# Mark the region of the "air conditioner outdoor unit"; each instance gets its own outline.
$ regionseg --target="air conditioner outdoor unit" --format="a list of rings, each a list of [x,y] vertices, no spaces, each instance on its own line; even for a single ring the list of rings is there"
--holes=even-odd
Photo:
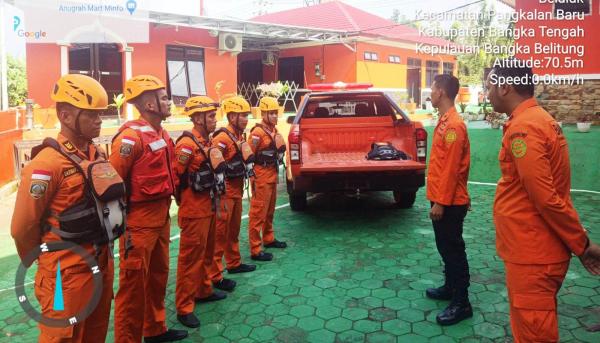
[[[238,53],[242,52],[242,36],[238,34],[226,33],[220,33],[219,36],[219,52],[225,52]]]
[[[269,51],[262,53],[262,64],[264,65],[271,66],[275,64],[276,57],[274,52],[270,51]]]

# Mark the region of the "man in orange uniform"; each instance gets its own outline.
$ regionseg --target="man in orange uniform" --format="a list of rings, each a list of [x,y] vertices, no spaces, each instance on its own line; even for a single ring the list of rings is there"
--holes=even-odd
[[[115,300],[115,342],[140,342],[143,335],[145,342],[164,342],[180,340],[187,336],[187,332],[182,330],[167,330],[166,323],[165,297],[169,268],[169,244],[170,226],[169,207],[177,184],[173,168],[174,152],[174,144],[166,131],[161,126],[161,122],[170,116],[169,107],[170,103],[163,82],[157,78],[149,75],[140,75],[128,80],[125,85],[124,94],[127,101],[135,106],[141,115],[140,119],[125,123],[113,140],[110,161],[122,178],[128,182],[128,193],[129,201],[126,233],[120,239],[120,258],[119,287]]]
[[[286,248],[288,244],[275,239],[273,227],[273,222],[277,191],[278,175],[278,170],[283,154],[278,148],[276,140],[283,141],[276,128],[278,117],[279,105],[277,99],[270,97],[264,97],[260,99],[259,106],[263,120],[262,124],[257,124],[251,131],[251,146],[256,158],[254,169],[255,176],[252,182],[252,198],[250,204],[248,233],[252,260],[272,261],[273,254],[262,251],[261,246],[268,248]]]
[[[194,127],[192,131],[184,133],[177,142],[175,151],[176,155],[176,173],[180,180],[180,187],[178,219],[181,230],[177,271],[176,292],[177,319],[185,326],[194,328],[200,326],[200,322],[193,312],[196,302],[206,302],[222,300],[226,298],[226,294],[222,292],[213,292],[210,279],[208,275],[208,270],[213,262],[215,238],[215,213],[213,209],[217,196],[215,186],[215,175],[207,149],[210,145],[209,136],[216,128],[216,112],[218,105],[210,98],[206,96],[197,96],[188,99],[185,106],[185,114],[190,117]]]
[[[572,253],[578,256],[585,267],[593,274],[600,275],[600,247],[590,241],[573,206],[570,194],[570,166],[567,142],[560,127],[548,112],[538,105],[534,97],[533,73],[530,68],[512,67],[498,67],[493,69],[489,75],[487,84],[488,96],[496,112],[511,114],[505,126],[499,158],[502,176],[497,187],[494,208],[494,220],[496,228],[496,243],[498,254],[505,262],[506,278],[510,307],[511,325],[515,342],[559,342],[556,304],[556,296],[566,275]],[[518,80],[520,84],[512,84],[501,80]]]
[[[442,287],[426,289],[427,297],[439,300],[451,300],[450,305],[435,318],[440,325],[452,325],[472,316],[472,308],[468,299],[469,275],[469,268],[465,248],[465,243],[462,236],[464,219],[467,213],[470,201],[467,186],[470,164],[470,145],[466,126],[456,110],[454,101],[459,89],[459,82],[457,78],[451,75],[443,74],[434,78],[431,97],[433,106],[437,108],[442,115],[436,128],[434,134],[427,178],[427,197],[432,203],[430,214],[434,229],[437,249],[443,260],[444,266],[445,282]]]
[[[42,149],[22,171],[11,228],[11,232],[21,260],[42,243],[69,239],[63,235],[64,223],[59,216],[84,200],[87,191],[84,177],[68,158],[55,149],[39,147]],[[56,103],[57,116],[61,123],[61,130],[57,139],[63,151],[89,161],[104,159],[104,152],[92,143],[92,139],[99,136],[102,121],[100,115],[108,106],[107,92],[95,79],[81,75],[65,75],[57,82],[51,97]],[[94,287],[92,274],[83,258],[70,250],[43,253],[39,256],[34,288],[36,297],[41,305],[42,315],[48,318],[68,318],[79,312],[91,298]],[[112,287],[114,270],[112,256],[105,243],[94,249],[92,241],[78,243],[91,255],[95,256],[102,276],[103,286],[100,302],[88,317],[76,324],[65,327],[51,327],[40,324],[39,342],[105,342],[113,293]],[[60,266],[64,307],[62,311],[54,309],[54,294],[58,266]]]
[[[229,124],[226,128],[222,128],[216,131],[213,137],[212,145],[220,149],[227,163],[225,174],[226,182],[226,191],[220,203],[217,216],[214,261],[209,272],[214,287],[227,291],[232,291],[236,285],[235,281],[223,278],[222,274],[224,270],[222,262],[223,254],[226,261],[227,269],[230,274],[238,273],[251,272],[255,270],[256,266],[241,263],[241,257],[239,249],[239,236],[242,212],[242,198],[247,171],[241,146],[245,142],[243,133],[247,125],[251,106],[242,96],[234,96],[224,100],[222,104],[222,110],[226,114]]]

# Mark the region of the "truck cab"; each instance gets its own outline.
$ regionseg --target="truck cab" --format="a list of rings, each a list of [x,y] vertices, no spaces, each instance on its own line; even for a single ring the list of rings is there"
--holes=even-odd
[[[288,140],[288,148],[286,172],[287,186],[291,208],[296,211],[303,210],[307,207],[307,193],[317,193],[347,191],[355,192],[384,191],[392,191],[398,208],[409,208],[414,204],[416,193],[425,183],[427,144],[427,134],[420,122],[412,122],[386,93],[369,89],[370,84],[352,84],[337,83],[313,85],[309,87],[312,91],[305,96],[296,115],[287,119],[291,125]],[[373,143],[388,142],[406,155],[406,159],[390,160],[371,160],[366,157]]]

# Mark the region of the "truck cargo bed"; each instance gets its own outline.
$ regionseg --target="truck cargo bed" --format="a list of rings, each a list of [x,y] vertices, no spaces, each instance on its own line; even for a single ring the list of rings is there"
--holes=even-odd
[[[397,160],[385,161],[367,160],[365,156],[366,152],[325,152],[323,153],[315,153],[305,156],[303,163],[300,169],[303,172],[357,172],[368,171],[370,172],[379,171],[425,170],[425,164],[411,160]]]

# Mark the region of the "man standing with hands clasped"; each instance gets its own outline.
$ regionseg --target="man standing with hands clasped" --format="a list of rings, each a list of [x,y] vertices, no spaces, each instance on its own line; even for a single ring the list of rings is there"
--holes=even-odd
[[[469,277],[469,268],[462,234],[463,230],[463,222],[469,208],[470,198],[467,189],[467,183],[470,165],[470,145],[467,133],[466,126],[456,110],[454,101],[459,89],[459,80],[452,75],[442,74],[436,76],[433,83],[431,97],[433,106],[437,108],[442,116],[435,129],[434,134],[427,178],[427,197],[431,202],[430,216],[434,229],[437,248],[444,262],[445,283],[441,287],[426,289],[427,297],[438,300],[451,300],[450,305],[435,318],[440,325],[452,325],[472,316],[472,309],[468,297]]]
[[[486,86],[489,99],[495,111],[509,114],[509,121],[505,123],[499,159],[502,176],[497,185],[494,207],[494,220],[496,228],[496,243],[498,255],[504,260],[510,309],[511,327],[515,342],[558,342],[557,294],[567,273],[572,253],[578,256],[585,268],[594,275],[600,275],[600,247],[590,241],[570,198],[571,178],[567,141],[558,123],[537,102],[534,97],[533,73],[531,68],[497,67],[491,70]],[[510,79],[529,80],[527,84],[510,84],[497,81]]]

